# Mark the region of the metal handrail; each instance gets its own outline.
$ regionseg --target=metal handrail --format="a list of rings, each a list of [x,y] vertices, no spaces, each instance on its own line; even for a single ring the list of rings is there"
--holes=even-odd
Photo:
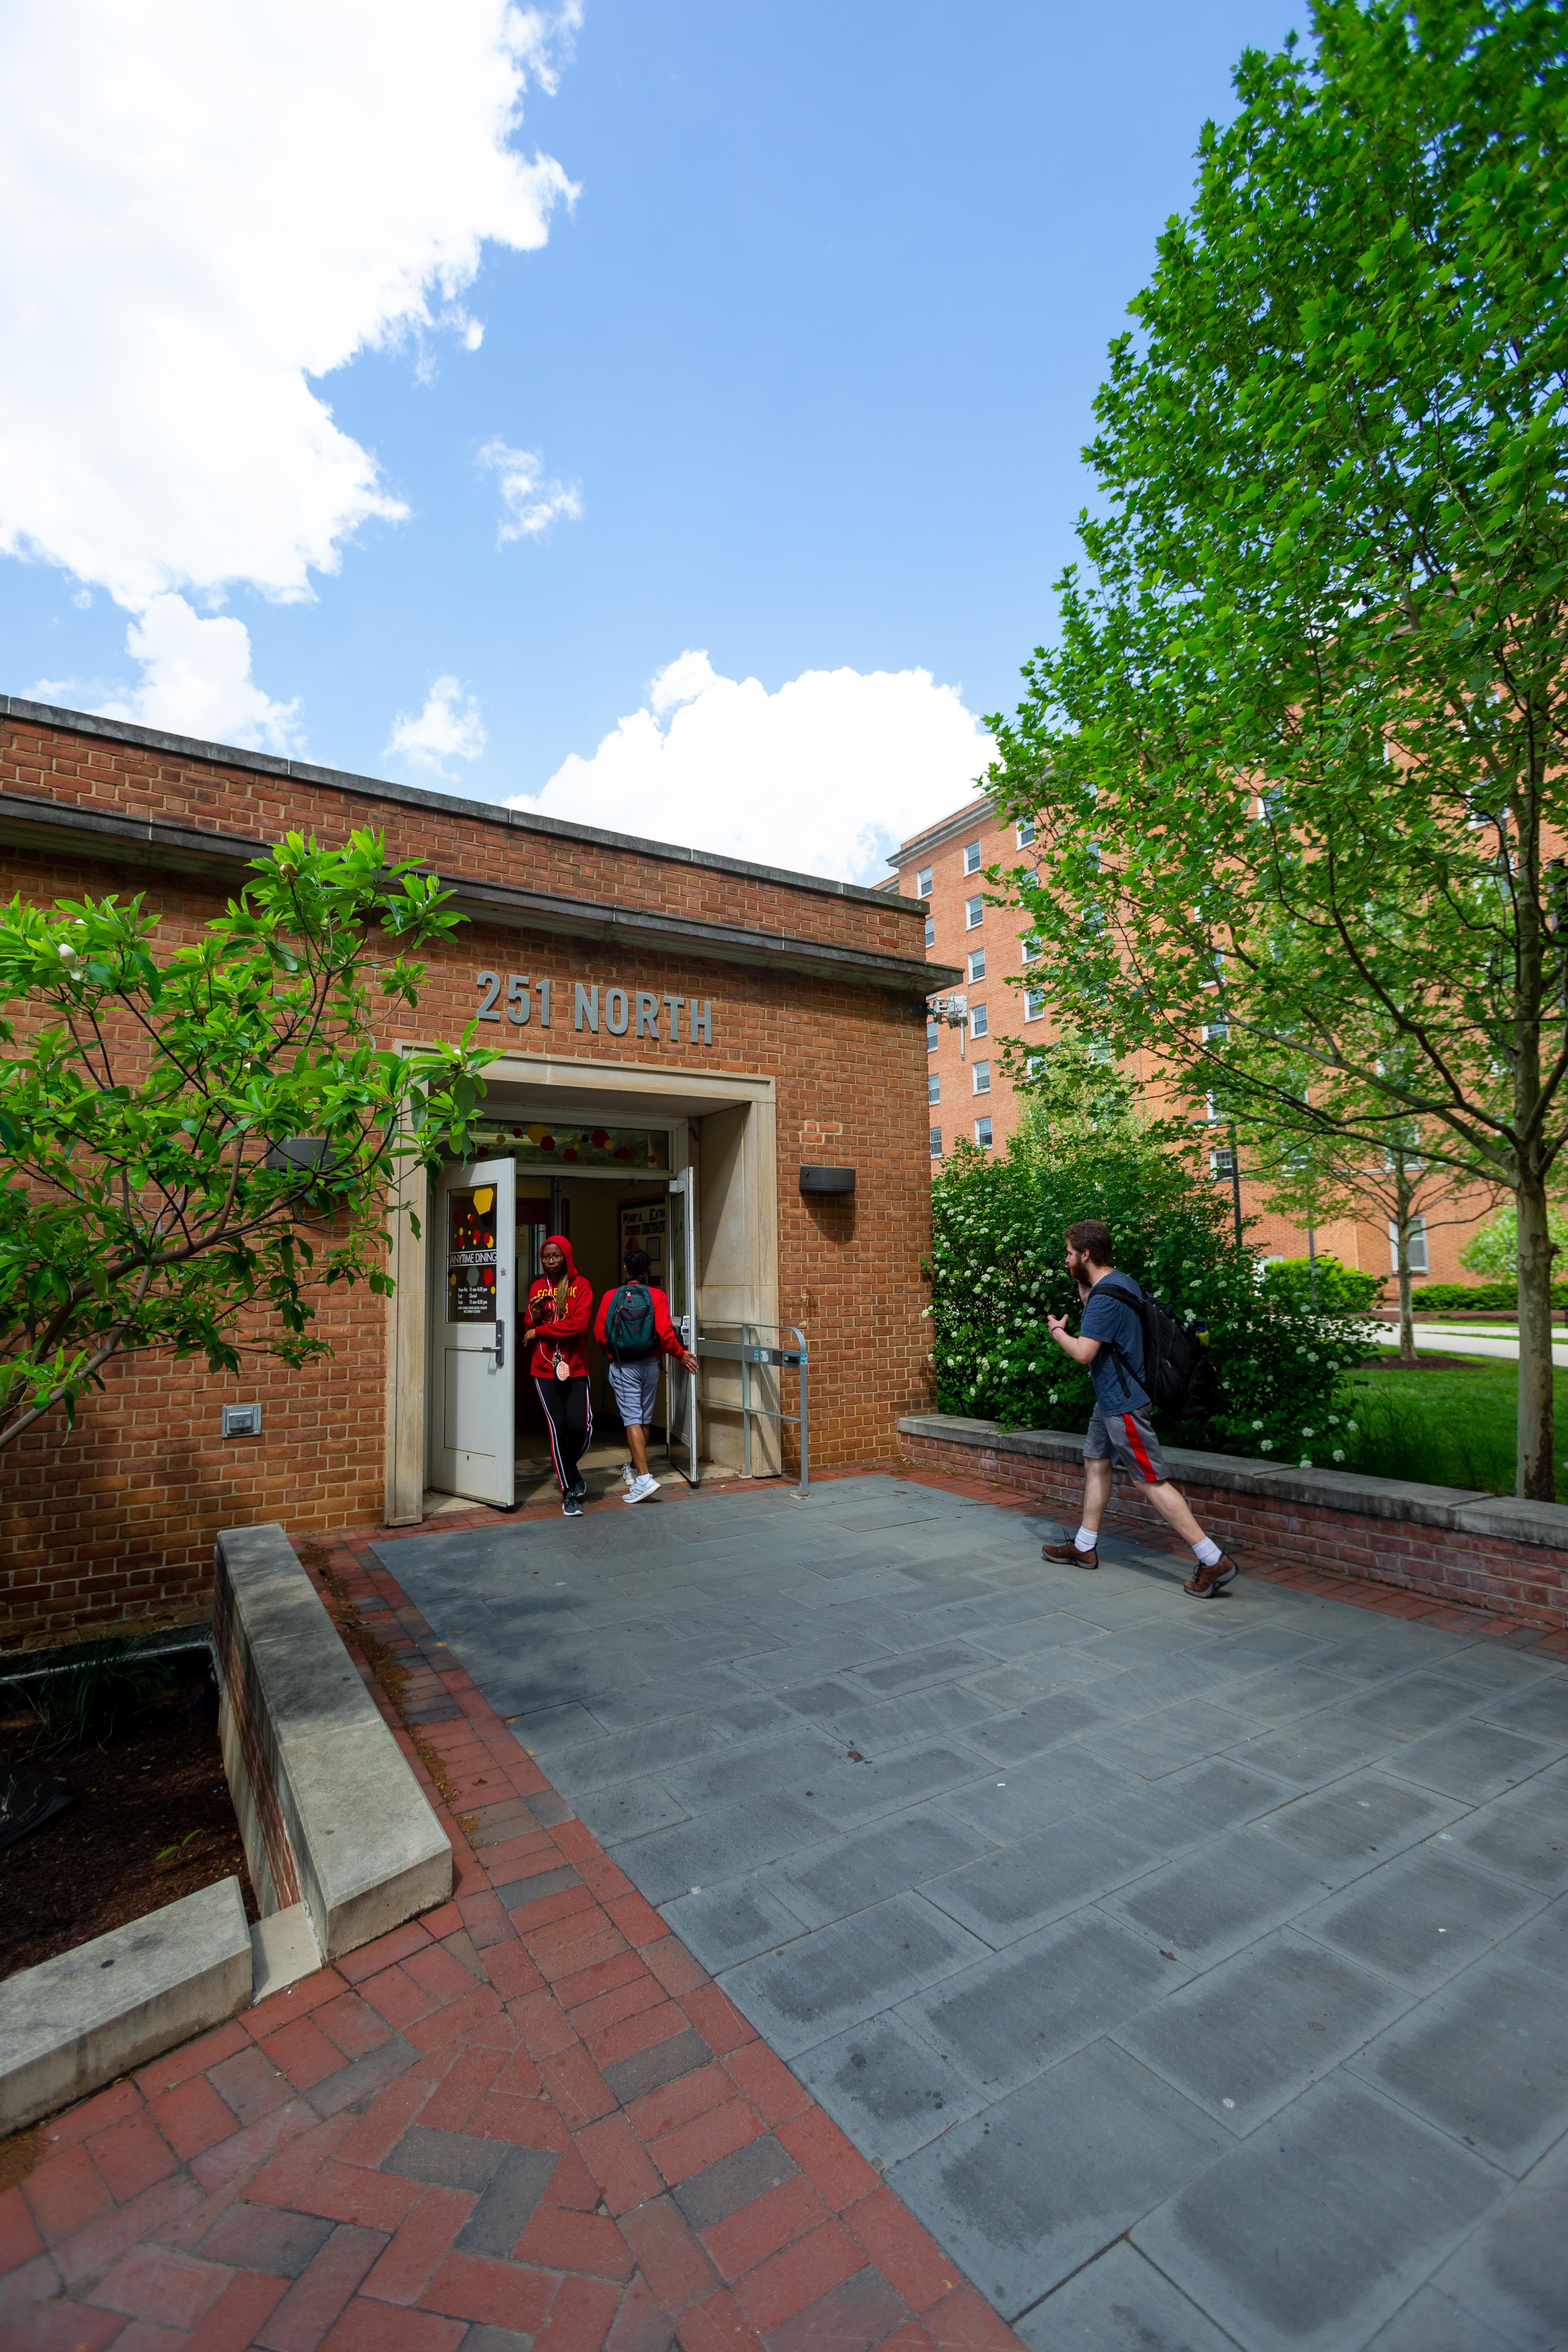
[[[752,1422],[755,1417],[799,1426],[801,1452],[800,1482],[795,1492],[801,1500],[807,1496],[809,1483],[808,1434],[808,1352],[805,1335],[799,1327],[742,1322],[741,1341],[719,1341],[699,1336],[693,1346],[697,1356],[742,1364],[742,1411],[743,1433],[743,1475],[752,1476]],[[795,1416],[751,1402],[751,1368],[757,1365],[798,1371],[800,1412]],[[763,1330],[794,1338],[794,1348],[763,1343],[756,1336]]]

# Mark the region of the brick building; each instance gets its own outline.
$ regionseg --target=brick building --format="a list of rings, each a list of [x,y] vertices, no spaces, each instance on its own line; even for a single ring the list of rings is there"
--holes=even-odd
[[[395,1226],[393,1297],[333,1292],[317,1316],[332,1357],[298,1372],[256,1357],[235,1380],[156,1358],[116,1363],[72,1431],[50,1419],[1,1456],[3,1645],[38,1643],[86,1625],[158,1623],[200,1606],[219,1527],[280,1518],[296,1533],[420,1517],[436,1494],[510,1502],[514,1452],[533,1443],[517,1348],[449,1317],[454,1221],[486,1196],[497,1266],[524,1290],[544,1233],[565,1228],[596,1291],[614,1280],[625,1240],[646,1240],[698,1334],[738,1339],[743,1324],[802,1326],[810,1349],[811,1459],[827,1466],[888,1458],[900,1417],[931,1400],[921,1258],[929,1240],[928,1141],[920,1105],[928,971],[921,908],[897,897],[0,698],[0,837],[5,890],[46,906],[59,898],[142,891],[171,942],[191,936],[243,883],[247,861],[290,828],[336,842],[358,826],[384,830],[392,856],[425,860],[453,889],[466,921],[433,950],[418,1013],[389,1017],[384,1044],[455,1037],[476,1013],[506,1050],[489,1075],[481,1171],[445,1171],[418,1240],[405,1219]],[[695,1407],[671,1382],[664,1412],[677,1467],[741,1465],[740,1366],[706,1362]],[[792,1374],[755,1374],[755,1401],[795,1408]],[[854,1192],[805,1190],[802,1170],[853,1170]],[[754,1423],[757,1468],[780,1467],[778,1442]]]
[[[962,1022],[931,1011],[927,1026],[928,1150],[934,1170],[960,1139],[1000,1150],[1020,1124],[1024,1099],[1002,1067],[1001,1045],[1011,1037],[1027,1049],[1047,1047],[1056,1032],[1044,993],[1030,987],[1028,926],[1016,911],[993,904],[985,870],[1028,864],[1030,829],[999,823],[991,799],[982,796],[904,842],[889,860],[897,870],[882,887],[892,896],[921,898],[926,906],[926,953],[946,971],[956,966],[963,975],[955,991],[943,979],[932,997],[963,995]],[[1490,1213],[1491,1202],[1478,1192],[1434,1220],[1413,1253],[1413,1272],[1444,1283],[1474,1279],[1458,1263],[1477,1225]],[[1351,1265],[1388,1278],[1395,1263],[1388,1231],[1369,1217],[1342,1219],[1316,1230],[1315,1246]],[[1266,1208],[1247,1175],[1244,1150],[1240,1176],[1242,1213],[1252,1223],[1248,1238],[1268,1256],[1305,1256],[1308,1234]],[[1209,1165],[1216,1181],[1231,1185],[1229,1138],[1217,1130]],[[1152,1082],[1158,1075],[1151,1056],[1138,1055],[1131,1066],[1135,1077]]]

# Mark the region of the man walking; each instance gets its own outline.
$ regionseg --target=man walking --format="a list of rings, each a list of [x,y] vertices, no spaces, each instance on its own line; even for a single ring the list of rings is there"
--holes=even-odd
[[[648,1470],[647,1444],[664,1355],[678,1359],[690,1376],[698,1373],[698,1361],[673,1328],[666,1292],[647,1280],[652,1264],[648,1253],[637,1247],[626,1250],[623,1262],[626,1281],[601,1300],[595,1335],[610,1357],[607,1378],[624,1423],[632,1460],[625,1466],[626,1503],[637,1504],[658,1494],[658,1485]]]
[[[1112,1236],[1104,1223],[1086,1219],[1066,1228],[1066,1263],[1084,1301],[1079,1337],[1068,1333],[1065,1317],[1047,1317],[1049,1333],[1065,1354],[1089,1370],[1097,1399],[1084,1446],[1085,1490],[1081,1524],[1072,1542],[1043,1545],[1043,1557],[1098,1569],[1098,1530],[1110,1495],[1112,1464],[1144,1481],[1149,1500],[1162,1517],[1192,1547],[1198,1566],[1183,1590],[1193,1598],[1208,1599],[1223,1591],[1238,1575],[1237,1564],[1202,1530],[1178,1490],[1167,1480],[1146,1390],[1141,1385],[1144,1366],[1142,1318],[1135,1302],[1143,1293],[1131,1276],[1115,1274]]]

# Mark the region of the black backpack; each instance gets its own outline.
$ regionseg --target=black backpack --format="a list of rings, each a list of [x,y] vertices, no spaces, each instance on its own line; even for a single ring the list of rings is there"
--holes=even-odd
[[[654,1304],[648,1288],[639,1283],[619,1286],[613,1296],[605,1316],[605,1338],[613,1356],[619,1361],[645,1360],[659,1352]]]
[[[1119,1284],[1111,1276],[1095,1286],[1138,1311],[1142,1335],[1143,1368],[1139,1382],[1157,1408],[1182,1420],[1203,1420],[1212,1412],[1215,1378],[1205,1339],[1194,1323],[1179,1321],[1170,1307],[1146,1293],[1141,1295]],[[1135,1376],[1122,1349],[1110,1343],[1131,1378]]]

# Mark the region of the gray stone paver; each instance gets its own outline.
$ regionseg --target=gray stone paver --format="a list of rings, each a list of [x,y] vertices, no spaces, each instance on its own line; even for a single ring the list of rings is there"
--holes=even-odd
[[[1099,2351],[1562,2352],[1568,2341],[1568,1672],[1531,1653],[1530,1637],[1428,1628],[1247,1579],[1221,1603],[1194,1608],[1178,1591],[1183,1562],[1108,1537],[1097,1575],[1039,1560],[1039,1528],[1018,1513],[881,1475],[828,1483],[803,1504],[773,1487],[552,1523],[404,1538],[384,1555],[413,1601],[630,1877],[1028,2344]]]

